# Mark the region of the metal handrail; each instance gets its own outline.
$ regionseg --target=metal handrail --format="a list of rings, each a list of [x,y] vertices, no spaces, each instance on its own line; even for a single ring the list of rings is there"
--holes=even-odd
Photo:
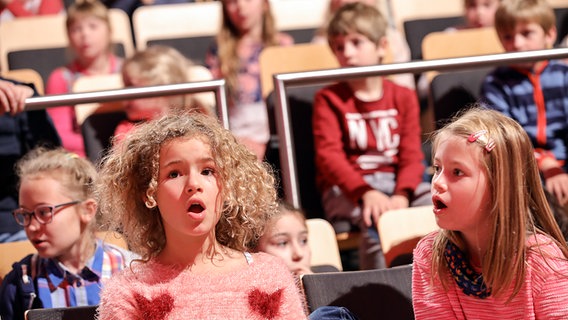
[[[301,207],[298,188],[297,167],[295,162],[294,147],[291,137],[291,127],[287,96],[287,86],[312,85],[326,83],[339,80],[372,76],[380,76],[404,73],[420,73],[428,71],[442,71],[475,68],[554,59],[568,58],[568,47],[560,49],[554,49],[476,56],[411,62],[370,66],[287,73],[277,74],[273,76],[275,96],[276,122],[279,141],[280,159],[284,192],[287,201],[297,207]]]
[[[103,102],[134,99],[162,96],[197,93],[213,91],[215,93],[217,113],[224,127],[229,128],[228,110],[226,93],[225,80],[221,79],[217,80],[176,84],[144,87],[134,87],[121,89],[98,91],[52,95],[48,95],[26,99],[26,110],[37,110],[44,109],[49,107],[65,105],[73,105],[86,103]]]

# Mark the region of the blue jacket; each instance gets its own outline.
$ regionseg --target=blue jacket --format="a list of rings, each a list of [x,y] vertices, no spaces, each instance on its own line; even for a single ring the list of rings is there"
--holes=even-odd
[[[4,114],[0,116],[0,227],[0,235],[4,233],[12,234],[22,229],[14,220],[10,212],[18,207],[17,177],[14,171],[14,164],[29,150],[39,145],[54,146],[61,146],[61,141],[57,132],[50,118],[45,110],[39,110],[37,111],[26,111],[13,116],[9,114]],[[2,80],[18,83],[8,79],[0,78]]]

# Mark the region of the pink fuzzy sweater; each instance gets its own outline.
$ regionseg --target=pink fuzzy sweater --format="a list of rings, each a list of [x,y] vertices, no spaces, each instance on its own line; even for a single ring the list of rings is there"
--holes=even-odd
[[[205,276],[196,276],[184,270],[175,269],[152,261],[142,264],[136,263],[122,273],[112,277],[105,283],[101,296],[98,320],[115,319],[149,319],[153,320],[172,319],[306,319],[302,304],[302,298],[291,274],[283,263],[276,258],[264,253],[252,254],[253,260],[246,268],[225,274],[213,274]]]

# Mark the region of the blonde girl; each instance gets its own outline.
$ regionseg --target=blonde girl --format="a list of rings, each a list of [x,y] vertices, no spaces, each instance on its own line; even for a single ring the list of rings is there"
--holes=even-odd
[[[131,319],[145,317],[152,319],[305,319],[299,293],[285,264],[275,257],[264,253],[249,253],[246,248],[263,234],[265,223],[276,211],[276,194],[273,177],[262,163],[213,118],[199,113],[171,113],[161,118],[144,123],[129,134],[103,161],[99,186],[103,215],[110,221],[110,225],[123,231],[129,246],[143,257],[120,276],[114,278],[103,291],[99,319]]]
[[[120,71],[122,60],[113,53],[113,47],[111,41],[111,28],[108,10],[100,1],[93,0],[76,2],[70,6],[67,12],[66,26],[70,52],[74,58],[69,65],[58,68],[51,73],[47,83],[46,94],[62,94],[70,92],[76,79],[83,75],[95,75],[116,73]],[[81,156],[85,155],[83,139],[75,114],[74,106],[62,106],[47,109],[53,120],[57,130],[61,137],[64,148]]]
[[[190,67],[194,64],[173,47],[155,45],[136,53],[125,60],[122,69],[123,84],[127,87],[155,86],[191,82]],[[197,96],[191,95],[179,95],[175,96],[168,96],[128,100],[125,104],[125,112],[128,119],[118,124],[114,136],[119,140],[134,127],[135,123],[159,117],[173,109],[193,109],[203,113],[215,116],[215,112],[212,105],[205,102]]]
[[[99,303],[99,292],[104,280],[123,269],[131,257],[130,253],[95,238],[97,202],[94,196],[94,186],[97,177],[97,173],[92,163],[60,148],[52,150],[40,148],[31,151],[17,163],[16,170],[20,179],[19,192],[19,208],[12,213],[16,222],[24,227],[27,237],[37,251],[14,264],[14,269],[4,278],[0,292],[0,316],[4,319],[24,319],[24,313],[27,309],[95,305]]]
[[[436,220],[441,230],[425,237],[418,245],[414,252],[413,283],[413,302],[416,319],[564,319],[568,317],[568,248],[547,203],[529,137],[518,123],[498,112],[480,108],[473,108],[457,118],[453,122],[436,132],[433,137],[433,164],[435,172],[432,181],[432,199]]]

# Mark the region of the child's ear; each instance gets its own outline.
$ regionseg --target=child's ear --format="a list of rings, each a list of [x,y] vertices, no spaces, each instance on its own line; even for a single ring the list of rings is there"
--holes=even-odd
[[[385,58],[388,54],[390,49],[389,50],[389,45],[388,40],[386,36],[382,36],[377,43],[377,55],[381,64],[384,63]]]
[[[97,202],[94,199],[90,198],[86,200],[83,203],[84,210],[82,212],[81,216],[81,220],[86,223],[89,223],[91,220],[95,218],[97,212],[98,206]]]
[[[557,37],[557,30],[556,26],[552,26],[548,31],[545,31],[545,33],[546,49],[554,48],[553,47]]]

